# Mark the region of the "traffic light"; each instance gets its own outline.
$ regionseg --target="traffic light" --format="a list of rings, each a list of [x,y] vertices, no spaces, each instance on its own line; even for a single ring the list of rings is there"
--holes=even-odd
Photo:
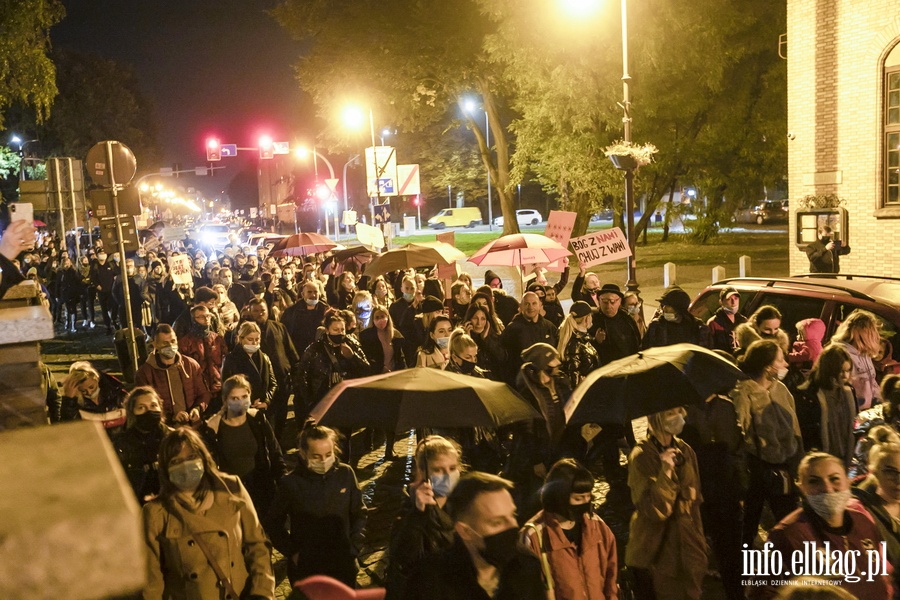
[[[273,159],[274,155],[274,146],[272,138],[268,134],[260,137],[258,142],[259,148],[260,159]]]
[[[421,203],[420,196],[416,195],[413,200],[413,205],[417,207],[420,206]]]
[[[209,138],[206,143],[207,161],[211,162],[214,161],[220,161],[222,158],[221,150],[221,146],[219,140],[215,138]]]
[[[331,196],[331,190],[324,184],[318,183],[320,184],[316,184],[315,191],[315,195],[319,200],[323,202],[328,200]]]

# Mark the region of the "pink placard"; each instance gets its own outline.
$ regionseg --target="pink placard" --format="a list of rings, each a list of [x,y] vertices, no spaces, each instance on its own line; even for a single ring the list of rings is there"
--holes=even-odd
[[[554,211],[550,211],[544,235],[556,241],[564,247],[568,246],[574,226],[577,215],[577,213],[568,211]],[[549,264],[545,267],[549,271],[560,272],[564,271],[567,261],[566,259],[561,259]]]

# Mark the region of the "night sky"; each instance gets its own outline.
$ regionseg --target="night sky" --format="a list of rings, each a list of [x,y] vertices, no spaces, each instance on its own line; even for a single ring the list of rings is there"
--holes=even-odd
[[[302,47],[287,34],[266,11],[278,3],[274,0],[63,0],[67,13],[63,21],[50,31],[54,46],[98,53],[104,57],[134,66],[143,90],[155,106],[164,164],[178,162],[187,167],[205,165],[205,137],[215,134],[222,142],[254,147],[260,133],[269,133],[278,141],[312,137],[311,103],[301,92],[292,67],[300,55]],[[236,161],[226,161],[225,182],[240,168]]]

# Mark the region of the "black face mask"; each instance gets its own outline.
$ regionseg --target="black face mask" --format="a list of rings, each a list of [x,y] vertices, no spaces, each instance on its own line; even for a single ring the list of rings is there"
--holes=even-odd
[[[344,343],[345,339],[345,334],[328,334],[328,338],[333,345],[339,345]]]
[[[160,427],[162,412],[148,411],[146,412],[135,416],[135,427],[142,431],[149,432]]]
[[[571,519],[577,522],[581,522],[584,515],[589,515],[592,511],[592,507],[591,502],[585,502],[587,503],[576,505],[569,505],[569,515]]]
[[[471,374],[474,370],[478,363],[471,361],[466,360],[460,358],[461,364],[460,362],[459,368],[460,372],[464,374]]]
[[[518,529],[514,527],[490,536],[483,537],[483,541],[485,546],[480,552],[483,558],[489,563],[499,569],[503,568],[517,555],[518,537]]]

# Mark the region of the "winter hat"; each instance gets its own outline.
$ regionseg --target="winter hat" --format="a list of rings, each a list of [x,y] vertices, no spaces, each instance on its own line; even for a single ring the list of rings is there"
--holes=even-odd
[[[491,282],[495,280],[500,280],[500,286],[502,289],[502,279],[495,272],[491,270],[487,270],[485,273],[485,285],[490,286]]]
[[[521,356],[523,363],[529,363],[533,365],[539,370],[546,370],[550,362],[554,359],[559,359],[559,352],[552,346],[545,343],[536,343],[521,352]]]
[[[617,295],[620,299],[624,299],[624,295],[618,285],[613,283],[605,283],[596,293],[601,296],[607,293],[613,293]]]
[[[673,286],[666,290],[662,296],[658,300],[662,306],[669,306],[680,312],[687,312],[691,300],[689,295],[679,287]]]
[[[808,342],[818,342],[820,346],[825,334],[825,324],[821,319],[815,318],[808,318],[797,323],[797,330],[803,332],[804,340]]]
[[[423,313],[428,313],[438,311],[442,311],[444,308],[443,304],[438,298],[429,295],[425,297],[421,305],[421,309]]]
[[[590,305],[586,302],[582,301],[576,301],[571,305],[570,313],[576,318],[581,318],[591,314],[592,310]]]

